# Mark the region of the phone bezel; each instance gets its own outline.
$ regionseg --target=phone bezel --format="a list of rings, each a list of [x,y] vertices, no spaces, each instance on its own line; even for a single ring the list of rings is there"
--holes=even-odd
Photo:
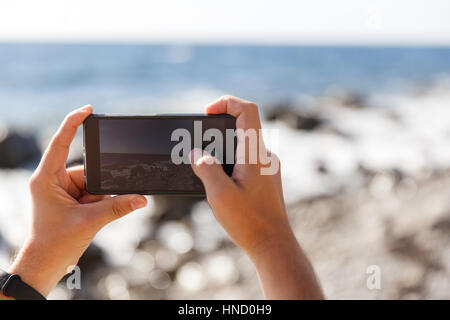
[[[136,190],[122,190],[106,191],[101,189],[100,184],[100,154],[98,121],[102,119],[170,119],[178,118],[187,119],[220,118],[227,119],[231,122],[227,122],[226,129],[236,129],[236,118],[227,114],[214,114],[210,115],[200,114],[164,114],[142,115],[122,115],[100,114],[91,114],[83,123],[83,151],[84,173],[86,191],[91,194],[100,195],[114,194],[118,195],[123,194],[162,195],[171,195],[204,196],[205,192],[192,191],[148,190],[134,191]],[[234,164],[225,164],[224,169],[229,175],[233,172]],[[234,144],[236,150],[236,140]]]

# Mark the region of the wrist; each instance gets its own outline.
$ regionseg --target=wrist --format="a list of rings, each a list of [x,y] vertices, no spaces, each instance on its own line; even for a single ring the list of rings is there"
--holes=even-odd
[[[257,242],[246,251],[248,255],[255,265],[262,261],[265,261],[267,257],[273,257],[274,251],[281,255],[286,253],[287,254],[300,250],[299,245],[292,231],[289,226],[273,232]]]
[[[48,247],[32,239],[28,239],[20,250],[15,260],[8,270],[9,273],[14,274],[18,274],[22,279],[26,283],[45,296],[47,296],[65,274],[69,265],[69,264],[58,262],[58,256],[50,252]]]

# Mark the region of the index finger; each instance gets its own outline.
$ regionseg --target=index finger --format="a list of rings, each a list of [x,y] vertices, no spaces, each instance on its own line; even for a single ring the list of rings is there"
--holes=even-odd
[[[261,124],[257,105],[255,103],[248,101],[229,95],[225,95],[220,98],[214,102],[206,106],[206,114],[223,114],[225,113],[234,116],[236,119],[236,128],[245,130],[249,129],[253,129],[257,130],[261,129]]]
[[[226,113],[235,117],[236,119],[236,132],[238,140],[237,144],[235,160],[237,165],[244,164],[255,164],[262,161],[261,156],[265,154],[265,147],[261,131],[261,124],[257,104],[233,96],[227,95],[220,98],[216,101],[206,106],[206,114],[221,114]]]
[[[60,127],[52,139],[45,153],[44,154],[40,165],[43,170],[49,173],[54,173],[61,169],[65,168],[65,164],[68,156],[70,145],[76,135],[77,129],[83,122],[93,111],[92,106],[87,105],[74,111],[67,115]]]

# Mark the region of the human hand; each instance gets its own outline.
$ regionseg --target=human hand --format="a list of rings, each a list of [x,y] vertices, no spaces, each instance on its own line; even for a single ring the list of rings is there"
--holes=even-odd
[[[275,154],[267,151],[261,136],[261,125],[257,106],[254,103],[230,96],[225,96],[206,106],[206,114],[219,114],[226,113],[236,117],[236,128],[244,130],[254,130],[258,138],[258,145],[250,145],[244,135],[238,135],[238,145],[236,149],[236,164],[231,178],[226,175],[217,159],[196,149],[192,156],[194,173],[202,180],[206,191],[207,199],[217,219],[228,233],[233,241],[246,252],[256,266],[266,297],[271,298],[322,298],[322,294],[309,261],[303,253],[295,238],[287,217],[282,188],[279,160]],[[278,168],[273,174],[263,175],[261,170],[268,166]],[[256,162],[252,164],[250,160],[253,154],[256,158]],[[267,154],[267,158],[262,157]]]
[[[125,195],[113,197],[88,194],[85,189],[83,167],[66,169],[66,162],[70,145],[76,133],[77,129],[92,112],[92,107],[88,105],[72,112],[66,118],[50,143],[38,167],[30,180],[30,189],[32,201],[32,215],[30,232],[23,247],[8,272],[19,274],[23,280],[46,297],[63,276],[70,271],[69,266],[75,266],[83,253],[92,241],[97,232],[105,225],[147,204],[146,198],[140,195]]]

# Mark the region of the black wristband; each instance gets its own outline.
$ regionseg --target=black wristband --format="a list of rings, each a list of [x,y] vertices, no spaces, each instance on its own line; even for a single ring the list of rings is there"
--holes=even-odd
[[[10,274],[0,269],[0,287],[1,291],[4,295],[8,297],[12,297],[18,300],[46,300],[46,298],[41,294],[33,288],[24,282],[22,280],[20,276],[16,274]]]

